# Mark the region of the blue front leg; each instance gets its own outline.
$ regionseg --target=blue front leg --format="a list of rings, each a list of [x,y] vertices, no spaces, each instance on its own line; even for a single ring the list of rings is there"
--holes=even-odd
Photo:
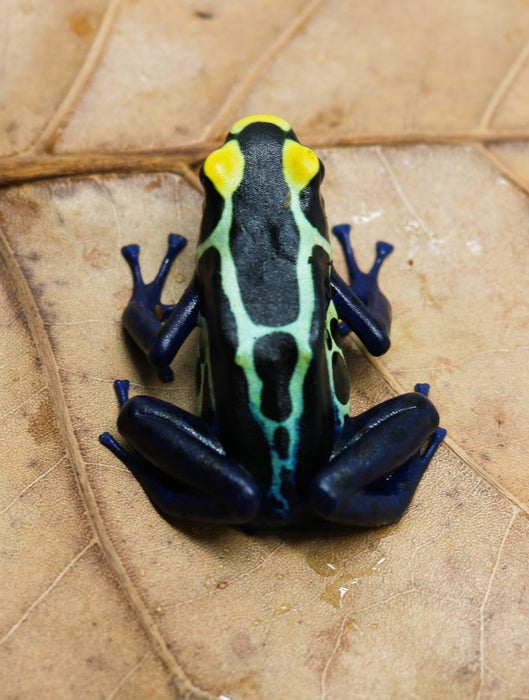
[[[153,364],[158,368],[160,379],[165,382],[170,381],[173,377],[173,373],[169,366],[181,345],[196,325],[199,311],[199,299],[195,290],[196,284],[194,277],[177,305],[164,305],[161,301],[161,296],[167,276],[175,259],[188,242],[185,238],[176,234],[170,234],[168,240],[168,250],[153,281],[148,284],[143,281],[139,261],[139,246],[134,244],[123,247],[122,252],[131,269],[133,278],[133,290],[132,295],[122,317],[124,327]]]
[[[378,287],[378,274],[384,260],[393,250],[393,245],[378,241],[376,258],[369,273],[363,273],[358,266],[350,242],[350,225],[344,224],[333,227],[333,232],[340,242],[344,251],[349,277],[349,285],[333,270],[331,276],[331,290],[334,302],[342,322],[340,329],[341,335],[354,331],[371,354],[378,356],[386,352],[390,345],[389,334],[391,323],[391,307],[388,300]]]

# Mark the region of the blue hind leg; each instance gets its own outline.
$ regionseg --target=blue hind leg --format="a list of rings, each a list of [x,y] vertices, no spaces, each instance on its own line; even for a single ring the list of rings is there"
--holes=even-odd
[[[197,521],[237,524],[250,522],[255,518],[261,502],[260,490],[249,473],[238,464],[228,458],[215,437],[210,426],[201,419],[169,403],[147,396],[128,397],[129,384],[127,380],[114,382],[120,406],[118,429],[133,449],[130,453],[125,449],[108,432],[100,435],[100,442],[128,467],[162,515],[169,519],[179,518]]]
[[[393,398],[351,420],[346,424],[328,465],[315,478],[312,489],[312,506],[317,515],[327,520],[348,525],[367,527],[387,525],[400,519],[408,506],[420,480],[446,433],[444,429],[438,427],[439,418],[436,409],[427,398],[427,385],[416,385],[416,392]]]

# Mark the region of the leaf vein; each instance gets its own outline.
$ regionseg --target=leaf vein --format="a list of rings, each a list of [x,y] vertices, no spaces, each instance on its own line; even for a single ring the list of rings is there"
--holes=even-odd
[[[480,129],[488,129],[491,121],[505,95],[519,74],[529,56],[529,39],[528,39],[503,77],[491,97],[484,111],[479,124]]]
[[[65,456],[63,456],[54,464],[46,470],[24,487],[22,491],[9,503],[2,509],[0,511],[0,516],[6,512],[27,492],[40,481],[44,478],[58,466],[65,458]]]
[[[485,661],[485,611],[491,592],[493,583],[496,576],[507,539],[518,513],[517,509],[513,508],[512,514],[499,546],[496,557],[489,579],[487,588],[479,611],[480,625],[480,675],[478,688],[476,694],[476,700],[480,697],[485,681],[485,672],[486,668]]]
[[[0,640],[0,646],[4,644],[19,628],[24,623],[31,613],[57,586],[64,577],[91,547],[97,543],[93,537],[88,544],[76,555],[51,583],[37,598],[26,610],[18,620]]]

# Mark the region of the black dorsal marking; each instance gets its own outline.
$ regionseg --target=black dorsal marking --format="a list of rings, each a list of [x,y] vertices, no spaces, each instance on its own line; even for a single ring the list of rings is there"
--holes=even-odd
[[[230,235],[230,248],[237,272],[238,282],[245,307],[253,323],[271,326],[282,326],[294,321],[299,313],[299,293],[296,269],[299,246],[299,233],[290,208],[284,206],[289,191],[283,175],[282,155],[285,133],[273,124],[259,123],[245,129],[238,138],[245,164],[244,178],[233,196],[233,214]],[[259,138],[255,138],[258,129]]]
[[[204,242],[211,234],[215,229],[219,222],[223,212],[225,202],[223,197],[219,194],[210,180],[206,177],[201,168],[200,175],[200,179],[204,189],[205,195],[199,239],[199,243]]]
[[[349,399],[349,382],[347,370],[344,359],[341,353],[334,351],[332,357],[333,383],[336,396],[338,400],[341,404],[346,404]]]
[[[281,423],[290,415],[292,408],[289,390],[289,384],[297,362],[298,354],[296,341],[290,334],[278,331],[262,337],[257,340],[254,347],[254,359],[256,371],[263,384],[261,400],[261,411],[267,418]]]
[[[281,459],[286,459],[288,455],[290,440],[289,433],[287,429],[283,426],[278,426],[274,433],[274,448],[278,454]]]

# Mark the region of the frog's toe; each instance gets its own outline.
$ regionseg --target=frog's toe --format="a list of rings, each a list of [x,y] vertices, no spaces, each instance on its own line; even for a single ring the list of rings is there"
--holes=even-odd
[[[395,250],[393,245],[387,242],[382,241],[378,241],[376,245],[377,254],[383,258],[387,257],[391,253]]]
[[[168,250],[167,255],[172,255],[174,258],[187,244],[187,239],[183,236],[179,234],[173,233],[168,234]]]
[[[389,243],[381,241],[376,242],[376,257],[371,269],[367,276],[369,279],[373,288],[378,290],[378,275],[382,264],[388,255],[392,253],[394,249],[393,245]]]
[[[128,400],[129,396],[130,384],[129,380],[115,380],[113,385],[120,407]]]
[[[351,227],[349,224],[339,224],[332,227],[332,231],[334,235],[338,238],[343,245],[347,241],[348,243],[351,229]]]
[[[138,258],[140,250],[140,246],[137,244],[130,244],[125,246],[121,250],[122,254],[128,262],[132,265]]]

